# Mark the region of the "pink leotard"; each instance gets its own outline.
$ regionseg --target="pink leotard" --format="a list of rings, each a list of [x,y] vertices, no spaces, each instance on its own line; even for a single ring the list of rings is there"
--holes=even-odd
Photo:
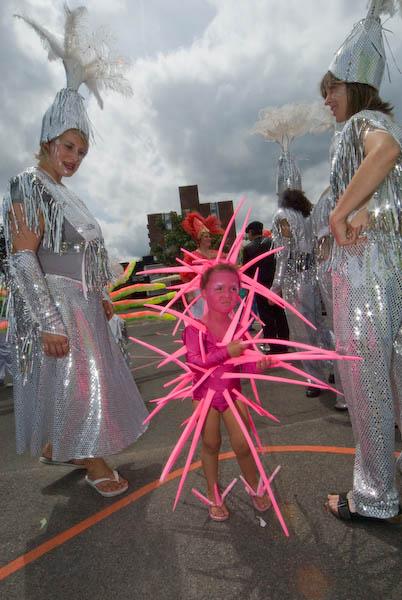
[[[230,357],[226,347],[217,347],[218,341],[211,333],[208,329],[203,335],[203,342],[205,350],[205,363],[203,360],[200,349],[199,340],[199,331],[196,327],[189,325],[184,329],[182,338],[187,348],[186,360],[191,369],[192,364],[208,369],[213,366],[220,365],[193,393],[193,400],[199,401],[206,396],[209,387],[215,391],[211,406],[219,412],[223,412],[229,407],[223,395],[223,391],[227,388],[230,392],[233,388],[241,392],[241,384],[239,379],[221,379],[224,373],[237,371],[250,372],[256,372],[256,367],[255,363],[250,363],[237,367],[222,364]],[[203,373],[194,369],[194,385],[202,377]]]

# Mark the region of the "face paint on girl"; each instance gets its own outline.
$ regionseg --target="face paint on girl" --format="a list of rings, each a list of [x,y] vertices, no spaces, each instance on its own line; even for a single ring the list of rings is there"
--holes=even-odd
[[[204,290],[202,290],[202,295],[207,302],[208,310],[218,312],[223,314],[227,314],[235,308],[238,302],[239,292],[239,280],[237,275],[229,271],[219,271],[212,274]]]

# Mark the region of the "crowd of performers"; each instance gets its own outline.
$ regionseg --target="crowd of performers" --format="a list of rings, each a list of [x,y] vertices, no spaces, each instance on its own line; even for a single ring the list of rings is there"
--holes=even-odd
[[[111,298],[105,291],[112,278],[100,226],[82,201],[62,181],[75,175],[88,151],[93,132],[78,88],[83,82],[98,95],[101,84],[128,93],[129,87],[116,61],[109,60],[102,40],[100,51],[81,42],[83,8],[70,11],[66,4],[65,42],[56,44],[50,32],[24,17],[48,44],[51,55],[63,59],[68,81],[43,117],[38,164],[11,178],[3,203],[8,298],[9,341],[12,346],[17,453],[28,450],[45,464],[86,469],[85,482],[102,496],[113,497],[126,491],[129,483],[104,460],[133,443],[146,430],[149,419],[168,403],[191,396],[194,408],[160,478],[164,481],[187,440],[193,435],[176,496],[178,500],[200,436],[202,445],[202,462],[207,484],[207,495],[192,490],[208,507],[212,520],[225,521],[229,515],[225,499],[234,482],[222,491],[218,477],[221,419],[225,425],[242,473],[242,480],[256,510],[263,512],[272,506],[285,533],[289,534],[271,486],[277,468],[268,478],[254,443],[263,449],[250,412],[276,419],[261,406],[256,381],[286,381],[312,389],[333,389],[325,380],[322,365],[332,361],[338,365],[334,375],[348,408],[357,445],[352,490],[327,497],[327,510],[341,519],[391,520],[402,516],[396,484],[395,423],[401,423],[402,323],[402,131],[392,118],[391,107],[378,96],[385,60],[380,15],[394,3],[371,0],[367,17],[358,23],[336,54],[321,82],[322,96],[340,125],[331,160],[330,185],[314,209],[293,180],[284,179],[273,229],[274,247],[237,266],[249,217],[231,247],[224,250],[230,225],[224,233],[215,219],[189,218],[184,226],[198,239],[198,251],[186,253],[176,266],[161,271],[182,274],[183,280],[170,301],[158,311],[178,318],[174,334],[183,323],[182,344],[171,356],[155,348],[163,357],[161,364],[175,362],[183,371],[166,395],[155,400],[155,408],[149,415],[107,321],[113,317]],[[264,337],[264,327],[254,335],[249,329],[255,317],[252,306],[256,294],[286,311],[290,341]],[[325,347],[316,343],[317,308],[316,273],[333,330]],[[259,281],[258,261],[276,254],[276,269],[270,288]],[[281,352],[261,353],[260,344],[281,345]],[[240,380],[250,380],[253,398],[243,395]],[[211,233],[223,234],[218,250],[211,250]],[[313,257],[313,235],[317,238],[316,261]],[[239,300],[240,289],[246,290],[248,296]],[[286,369],[293,375],[289,380],[282,376]]]

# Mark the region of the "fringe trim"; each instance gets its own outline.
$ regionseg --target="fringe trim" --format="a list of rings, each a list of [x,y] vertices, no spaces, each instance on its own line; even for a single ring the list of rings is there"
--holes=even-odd
[[[60,254],[64,216],[63,208],[48,192],[36,174],[34,166],[11,179],[3,201],[3,211],[4,229],[7,251],[11,253],[12,243],[12,236],[14,232],[18,232],[18,225],[15,214],[13,202],[20,202],[24,204],[25,213],[24,222],[28,229],[37,235],[40,235],[40,215],[43,215],[44,225],[44,232],[42,241],[43,247]]]

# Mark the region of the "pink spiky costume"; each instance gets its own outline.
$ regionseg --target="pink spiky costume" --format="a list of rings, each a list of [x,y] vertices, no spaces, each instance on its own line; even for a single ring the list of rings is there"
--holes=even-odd
[[[169,383],[173,388],[166,396],[153,400],[156,407],[149,416],[147,421],[160,411],[168,402],[191,397],[200,401],[189,419],[161,474],[161,482],[167,477],[188,438],[194,432],[174,503],[175,508],[181,492],[209,409],[216,393],[225,401],[235,417],[248,443],[260,475],[259,492],[267,491],[277,516],[286,535],[288,531],[270,484],[277,470],[268,478],[249,432],[236,407],[236,402],[242,402],[246,405],[251,429],[261,453],[263,449],[250,413],[250,408],[260,416],[264,415],[277,421],[271,414],[262,408],[256,386],[256,380],[279,381],[308,386],[312,376],[292,365],[290,361],[305,360],[351,359],[332,352],[304,344],[275,339],[262,339],[259,332],[253,338],[247,328],[255,317],[251,312],[254,294],[258,293],[295,313],[298,312],[284,300],[257,282],[258,270],[253,280],[244,274],[251,265],[278,250],[272,250],[257,257],[239,269],[240,284],[248,291],[247,299],[241,301],[221,342],[211,342],[206,326],[192,315],[184,294],[200,288],[201,275],[210,267],[221,262],[236,264],[248,219],[248,215],[239,234],[227,255],[223,259],[222,252],[229,230],[242,204],[241,203],[228,225],[216,257],[210,260],[197,258],[194,254],[192,264],[186,264],[182,259],[176,259],[180,266],[161,269],[163,273],[193,274],[191,281],[177,286],[178,294],[164,307],[154,307],[163,312],[167,312],[179,318],[174,333],[182,321],[186,326],[183,337],[185,343],[172,355],[135,338],[129,338],[163,355],[161,366],[173,361],[183,369],[183,374]],[[273,344],[283,344],[295,347],[298,351],[275,355],[272,366],[279,366],[307,379],[303,380],[289,379],[255,372],[254,365],[262,357],[256,346],[262,342]],[[239,358],[229,358],[226,348],[227,343],[240,338],[248,347]],[[252,400],[243,395],[239,384],[242,379],[250,380],[254,396]],[[171,307],[181,298],[185,308],[182,314]],[[314,385],[326,389],[334,389],[314,377]],[[213,384],[216,374],[222,381],[227,380],[227,386]],[[194,489],[195,494],[205,502],[210,502]],[[180,360],[187,354],[187,362]],[[228,493],[226,488],[221,499]],[[202,386],[202,395],[197,392]],[[298,316],[305,321],[303,315]]]

